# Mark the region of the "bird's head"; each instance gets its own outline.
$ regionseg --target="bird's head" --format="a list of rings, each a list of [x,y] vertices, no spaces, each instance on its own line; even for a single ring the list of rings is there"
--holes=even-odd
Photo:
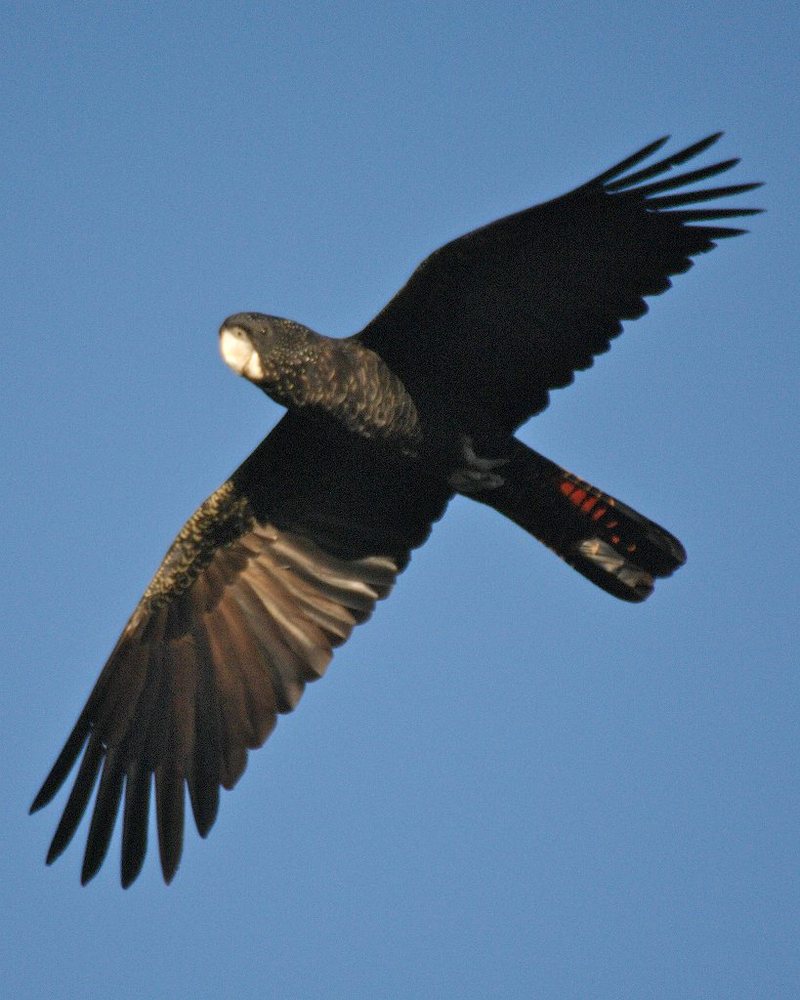
[[[258,313],[248,312],[233,315],[227,318],[220,328],[220,350],[225,363],[237,373],[269,392],[271,387],[277,385],[296,361],[301,359],[307,352],[309,345],[320,337],[311,330],[293,321]]]

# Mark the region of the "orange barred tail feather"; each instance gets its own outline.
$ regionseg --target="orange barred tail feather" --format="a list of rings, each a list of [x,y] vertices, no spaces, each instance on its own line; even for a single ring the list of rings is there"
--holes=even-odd
[[[636,602],[646,599],[652,593],[655,578],[669,576],[687,560],[685,550],[677,539],[655,523],[618,500],[568,472],[515,439],[511,460],[500,469],[504,485],[470,495],[506,516],[546,545],[590,581],[620,599]]]

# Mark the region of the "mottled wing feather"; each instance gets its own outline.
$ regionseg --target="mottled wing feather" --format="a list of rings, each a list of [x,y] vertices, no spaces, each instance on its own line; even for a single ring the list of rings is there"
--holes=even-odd
[[[323,676],[333,651],[390,591],[412,548],[422,542],[450,499],[446,489],[425,479],[410,464],[394,462],[377,447],[362,447],[333,426],[288,415],[227,483],[206,502],[184,527],[122,634],[68,740],[31,808],[36,810],[51,800],[82,754],[80,765],[47,858],[50,864],[68,845],[97,787],[82,871],[83,882],[94,876],[106,856],[118,812],[122,810],[122,884],[128,886],[140,872],[147,848],[148,817],[153,784],[162,871],[167,882],[173,878],[181,857],[186,789],[199,833],[205,837],[217,816],[220,787],[232,788],[246,767],[247,751],[260,746],[275,726],[277,715],[295,708],[307,683]],[[355,462],[363,475],[341,484],[341,475]]]
[[[715,240],[740,234],[742,229],[704,223],[753,214],[757,209],[685,208],[691,205],[745,192],[759,185],[747,184],[663,194],[707,179],[731,168],[739,161],[730,160],[643,185],[702,152],[720,137],[716,134],[633,173],[628,173],[667,141],[656,141],[577,189],[561,197],[507,217],[450,242],[427,258],[397,295],[357,337],[379,354],[404,381],[445,399],[475,438],[506,434],[547,405],[550,390],[570,384],[576,371],[587,368],[622,330],[622,321],[640,317],[647,309],[644,298],[670,288],[670,276],[689,270],[693,256],[713,248]]]

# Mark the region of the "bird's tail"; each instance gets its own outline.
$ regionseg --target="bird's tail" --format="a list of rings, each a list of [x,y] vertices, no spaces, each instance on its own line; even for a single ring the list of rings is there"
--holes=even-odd
[[[565,470],[515,439],[512,459],[499,470],[504,484],[470,495],[497,510],[542,542],[593,583],[620,599],[636,602],[646,599],[653,590],[654,578],[668,576],[686,561],[685,549],[677,539],[655,523],[619,501]]]

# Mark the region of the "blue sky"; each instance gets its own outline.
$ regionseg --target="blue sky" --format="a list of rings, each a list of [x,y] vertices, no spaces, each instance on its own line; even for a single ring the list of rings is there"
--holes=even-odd
[[[779,998],[800,993],[798,952],[797,409],[798,14],[795,5],[670,4],[300,3],[1,5],[4,387],[3,724],[0,993],[18,998],[296,997]],[[522,433],[531,445],[661,522],[685,542],[690,562],[642,607],[614,602],[490,510],[457,500],[370,623],[361,628],[251,763],[206,842],[190,832],[177,880],[165,889],[153,855],[130,892],[118,887],[118,840],[97,880],[79,888],[80,840],[49,870],[42,863],[58,812],[25,813],[129,613],[181,523],[263,437],[281,411],[220,362],[216,329],[226,315],[246,308],[290,316],[331,335],[355,332],[376,312],[428,252],[461,232],[569,189],[666,131],[684,145],[722,127],[719,157],[743,156],[735,179],[768,182],[743,202],[767,207],[748,235],[708,255]]]

